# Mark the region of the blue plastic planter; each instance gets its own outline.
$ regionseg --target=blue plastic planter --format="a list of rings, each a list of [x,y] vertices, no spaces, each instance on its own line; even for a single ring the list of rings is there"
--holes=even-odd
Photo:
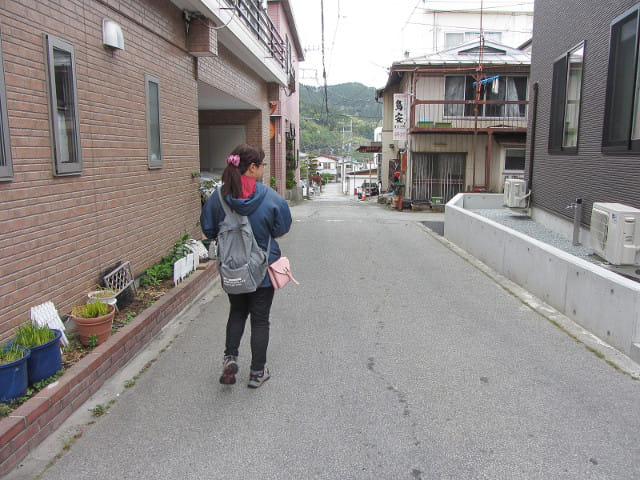
[[[25,349],[21,347],[25,352],[22,358],[13,362],[0,365],[0,403],[9,402],[22,396],[26,393],[28,384],[27,362],[30,357],[30,349]]]
[[[28,380],[31,385],[54,375],[62,366],[62,359],[60,346],[59,342],[62,334],[60,330],[52,329],[55,334],[55,338],[44,344],[30,348],[31,354],[28,362]]]

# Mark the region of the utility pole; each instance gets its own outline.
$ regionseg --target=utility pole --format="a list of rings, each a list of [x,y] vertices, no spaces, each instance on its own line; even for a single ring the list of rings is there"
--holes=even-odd
[[[342,141],[343,161],[343,165],[346,157],[348,162],[351,162],[351,153],[353,132],[352,129],[352,119],[350,119],[349,128],[348,132],[346,129],[346,125],[343,125],[342,130]],[[345,142],[346,140],[347,152],[347,156],[344,155],[345,151]],[[351,186],[349,185],[346,187],[348,188],[347,192],[349,191]],[[354,173],[354,169],[352,164],[352,174]],[[346,177],[346,164],[344,172]],[[355,185],[355,177],[353,174],[354,180],[354,187]]]

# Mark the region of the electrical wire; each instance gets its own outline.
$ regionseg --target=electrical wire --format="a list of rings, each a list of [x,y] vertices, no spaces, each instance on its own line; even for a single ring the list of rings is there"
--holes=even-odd
[[[463,8],[453,9],[455,8],[445,9],[426,8],[423,10],[427,13],[447,13],[470,12],[478,12],[482,9],[478,8],[471,7],[469,8]],[[495,5],[488,7],[483,7],[483,10],[493,10],[506,8],[510,8],[520,6],[531,6],[533,11],[534,1],[529,2],[511,3],[506,3],[502,5]],[[529,13],[524,11],[521,13]]]
[[[332,59],[335,57],[333,56],[335,45],[336,39],[339,27],[341,15],[340,14],[340,1],[338,0],[337,5],[337,18],[332,41],[331,46],[329,52],[330,59]],[[331,67],[331,61],[329,66]]]
[[[324,92],[324,104],[328,121],[329,114],[328,103],[328,94],[327,77],[325,63],[325,48],[324,25],[324,0],[321,0],[321,25],[322,33],[321,37],[322,63],[323,70]]]

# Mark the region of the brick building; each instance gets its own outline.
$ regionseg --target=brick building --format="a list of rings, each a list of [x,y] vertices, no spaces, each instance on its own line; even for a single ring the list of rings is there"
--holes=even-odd
[[[200,210],[198,171],[218,168],[230,149],[221,138],[263,147],[268,159],[264,177],[277,176],[279,185],[284,185],[285,140],[292,137],[295,156],[298,119],[296,68],[302,54],[288,0],[269,1],[266,9],[252,1],[146,0],[90,0],[50,2],[7,0],[0,4],[0,197],[2,204],[0,219],[0,341],[8,337],[12,328],[28,319],[30,307],[51,299],[61,313],[66,313],[100,282],[103,272],[121,262],[130,261],[135,276],[156,263],[185,232],[200,238],[198,221]]]

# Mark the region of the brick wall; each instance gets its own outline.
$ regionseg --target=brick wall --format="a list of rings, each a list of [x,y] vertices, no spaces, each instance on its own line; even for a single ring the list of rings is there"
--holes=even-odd
[[[0,182],[0,252],[0,340],[8,336],[12,327],[29,319],[29,308],[50,299],[64,314],[100,281],[101,273],[119,261],[130,261],[136,275],[157,261],[185,231],[199,237],[198,219],[200,208],[197,180],[190,173],[199,170],[197,96],[193,59],[186,51],[182,13],[168,1],[113,1],[110,8],[100,1],[85,0],[50,2],[6,0],[0,4],[0,18],[14,177],[12,181]],[[43,39],[45,32],[75,45],[81,147],[83,166],[81,175],[54,178],[53,174]],[[152,74],[160,80],[163,169],[149,170],[147,159],[145,98],[145,74]],[[106,17],[119,23],[124,33],[125,50],[110,51],[102,46],[102,19]]]
[[[296,135],[294,150],[297,155],[300,140],[299,123],[299,109],[298,58],[290,26],[283,7],[282,2],[268,2],[268,13],[274,25],[278,30],[283,40],[289,39],[291,50],[292,67],[296,76],[295,92],[275,84],[270,84],[269,98],[277,100],[278,104],[275,113],[282,116],[274,121],[276,127],[275,136],[271,141],[272,159],[271,163],[272,169],[271,176],[276,177],[277,191],[284,194],[286,187],[286,134],[292,125]],[[299,168],[296,173],[297,180],[299,180]]]

